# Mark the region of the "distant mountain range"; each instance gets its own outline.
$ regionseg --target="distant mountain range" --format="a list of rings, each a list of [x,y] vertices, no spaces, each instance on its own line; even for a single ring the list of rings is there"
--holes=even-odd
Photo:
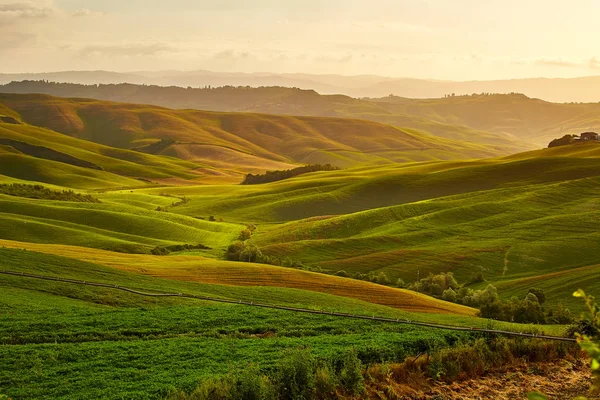
[[[381,97],[391,95],[412,98],[438,98],[453,94],[460,95],[478,93],[522,93],[530,97],[555,102],[600,102],[600,76],[593,76],[567,79],[557,78],[545,78],[460,82],[417,79],[384,77],[372,75],[350,76],[305,74],[247,73],[223,73],[199,70],[197,71],[142,71],[123,73],[104,71],[70,71],[43,73],[9,74],[0,74],[0,84],[25,80],[45,80],[57,82],[88,84],[108,84],[125,83],[166,86],[198,87],[213,86],[278,86],[314,90],[322,94],[343,94],[355,97]]]

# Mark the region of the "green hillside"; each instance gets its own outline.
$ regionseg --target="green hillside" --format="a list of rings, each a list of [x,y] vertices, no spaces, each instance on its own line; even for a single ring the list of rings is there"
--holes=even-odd
[[[384,272],[393,279],[400,277],[410,282],[430,272],[452,271],[462,282],[468,282],[473,273],[481,271],[487,281],[507,290],[505,295],[514,294],[524,295],[528,287],[537,286],[548,288],[554,295],[552,301],[573,305],[570,294],[580,286],[593,293],[600,291],[597,266],[600,240],[596,227],[600,223],[599,192],[600,177],[591,177],[550,184],[538,184],[457,195],[336,217],[304,220],[274,227],[257,236],[255,241],[265,253],[286,256],[328,269],[367,273],[371,271]]]
[[[104,201],[100,204],[42,200],[0,195],[0,238],[43,243],[70,244],[116,251],[149,253],[155,246],[168,246],[180,244],[204,245],[214,249],[218,254],[236,238],[243,227],[239,225],[205,221],[184,216],[124,205],[119,205]],[[157,198],[152,201],[164,205],[173,203],[171,198],[162,199]]]
[[[196,170],[203,166],[171,157],[161,157],[128,150],[114,148],[71,137],[54,131],[26,124],[18,124],[0,123],[0,155],[4,160],[0,165],[0,174],[23,180],[37,181],[75,188],[91,189],[148,186],[148,181],[160,182],[172,180],[178,180],[183,182],[201,179],[203,174]]]
[[[190,202],[177,208],[174,212],[190,215],[219,215],[227,219],[246,223],[255,222],[269,223],[321,216],[346,214],[376,208],[411,203],[465,193],[472,193],[501,188],[566,181],[600,175],[599,146],[591,144],[563,149],[549,149],[516,155],[505,158],[472,161],[395,164],[354,168],[338,171],[313,173],[286,180],[264,185],[183,187],[143,190],[149,194],[168,193],[189,198]],[[127,192],[114,192],[113,201],[127,198]]]

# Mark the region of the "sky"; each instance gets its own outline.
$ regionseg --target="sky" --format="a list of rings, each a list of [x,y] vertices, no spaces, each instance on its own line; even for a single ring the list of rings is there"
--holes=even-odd
[[[452,80],[481,80],[535,77],[570,77],[600,75],[600,0],[249,0],[0,0],[0,73],[39,72],[75,70],[147,71],[166,70],[206,70],[224,72],[257,72],[374,75]]]

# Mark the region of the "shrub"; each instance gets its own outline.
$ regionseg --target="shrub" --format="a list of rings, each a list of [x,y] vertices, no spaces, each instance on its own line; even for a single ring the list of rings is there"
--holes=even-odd
[[[228,248],[225,255],[226,259],[232,261],[240,261],[240,256],[245,249],[246,245],[242,242],[237,241],[231,244]]]
[[[310,400],[316,387],[315,374],[315,361],[312,355],[306,350],[290,350],[277,364],[275,379],[275,383],[280,400]]]
[[[337,398],[336,393],[336,377],[334,372],[329,364],[323,363],[325,364],[318,366],[315,372],[315,395],[316,399],[321,400],[332,400]]]
[[[161,246],[157,246],[151,250],[151,254],[154,255],[164,256],[170,254],[170,251],[166,248]]]
[[[259,368],[255,365],[251,365],[241,370],[236,370],[225,376],[217,378],[213,377],[202,381],[189,395],[182,391],[175,391],[171,392],[167,395],[166,400],[275,400],[276,396],[273,386],[266,376],[261,374]]]
[[[364,392],[364,379],[362,373],[362,363],[357,354],[357,350],[351,349],[342,360],[339,376],[339,381],[344,390],[353,395],[357,395]]]
[[[90,195],[85,195],[73,192],[72,190],[65,190],[61,191],[51,190],[41,185],[15,184],[0,184],[0,194],[5,194],[10,196],[39,199],[76,202],[97,203],[101,203],[100,200]]]
[[[578,342],[580,346],[587,354],[590,358],[590,365],[593,372],[596,385],[600,385],[600,338],[597,333],[600,328],[600,306],[595,302],[595,298],[586,294],[583,290],[579,290],[573,294],[576,297],[583,298],[585,301],[591,316],[590,323],[595,329],[597,335],[578,335]]]
[[[288,170],[267,171],[264,175],[256,174],[258,175],[248,174],[241,184],[243,185],[268,183],[290,178],[296,176],[306,173],[320,171],[333,171],[341,169],[328,164],[323,165],[317,164],[313,165],[309,165]]]
[[[544,291],[540,289],[532,288],[530,288],[528,292],[528,294],[530,293],[536,296],[537,299],[540,305],[543,305],[546,301],[546,296]]]
[[[399,288],[404,288],[406,285],[405,281],[401,278],[398,278],[396,282],[396,284],[395,286]]]
[[[451,302],[456,302],[457,298],[457,294],[456,293],[452,288],[449,288],[443,292],[442,297],[443,300]]]
[[[237,240],[243,241],[251,239],[252,233],[249,229],[245,229],[240,232],[240,234]]]

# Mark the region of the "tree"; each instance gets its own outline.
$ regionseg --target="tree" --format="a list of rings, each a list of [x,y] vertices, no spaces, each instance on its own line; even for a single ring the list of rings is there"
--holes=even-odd
[[[246,245],[242,242],[238,241],[239,242],[232,243],[228,248],[225,256],[227,260],[234,261],[240,261],[240,256],[245,249]]]
[[[564,135],[563,137],[556,139],[553,140],[549,143],[548,148],[569,145],[573,143],[575,137],[578,137],[575,135],[571,135],[567,134],[569,135]]]
[[[252,233],[249,229],[245,229],[240,232],[239,239],[240,241],[244,241],[250,239],[252,235]]]
[[[456,302],[457,298],[457,294],[456,293],[452,288],[448,288],[448,289],[444,291],[442,295],[442,299],[451,302]]]
[[[241,253],[239,257],[240,262],[241,261],[250,262],[259,262],[261,261],[263,256],[262,253],[257,246],[253,245],[247,245]]]
[[[537,299],[540,305],[543,305],[546,301],[546,296],[544,291],[540,289],[534,288],[530,288],[528,292],[528,294],[530,293],[536,296]]]

